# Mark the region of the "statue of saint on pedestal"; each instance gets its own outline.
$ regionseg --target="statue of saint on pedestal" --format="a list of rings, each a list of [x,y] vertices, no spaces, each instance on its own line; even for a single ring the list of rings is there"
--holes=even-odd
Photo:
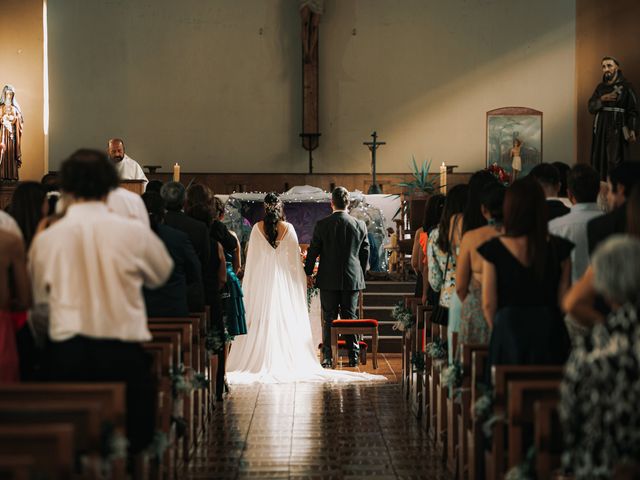
[[[22,113],[18,103],[15,100],[15,89],[10,85],[6,85],[3,89],[0,98],[0,181],[16,181],[19,179],[18,170],[21,166],[21,142],[23,123]]]

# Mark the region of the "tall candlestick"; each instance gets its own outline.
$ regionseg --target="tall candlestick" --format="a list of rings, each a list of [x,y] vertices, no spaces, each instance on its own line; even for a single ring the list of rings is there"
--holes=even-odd
[[[441,166],[440,167],[440,187],[441,193],[446,194],[447,192],[447,167],[444,161],[443,161]]]
[[[180,165],[177,163],[176,162],[173,168],[173,181],[178,182],[180,181]]]

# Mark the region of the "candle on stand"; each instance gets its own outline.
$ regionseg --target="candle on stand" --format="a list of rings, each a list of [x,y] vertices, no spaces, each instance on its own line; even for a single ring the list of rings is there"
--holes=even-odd
[[[440,167],[440,189],[442,194],[446,194],[447,192],[447,167],[444,161],[443,161],[441,166]]]
[[[180,165],[177,163],[176,162],[173,168],[173,181],[178,182],[180,181]]]

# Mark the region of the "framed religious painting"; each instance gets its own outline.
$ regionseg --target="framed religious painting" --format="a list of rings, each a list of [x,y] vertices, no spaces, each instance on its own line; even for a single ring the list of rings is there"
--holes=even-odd
[[[543,112],[525,107],[504,107],[486,112],[486,163],[488,168],[495,164],[503,169],[513,179],[527,175],[534,166],[542,162],[542,138]]]

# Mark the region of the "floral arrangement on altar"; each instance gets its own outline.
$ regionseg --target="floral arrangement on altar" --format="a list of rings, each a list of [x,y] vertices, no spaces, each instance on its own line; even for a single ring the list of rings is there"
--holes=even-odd
[[[500,182],[507,187],[511,183],[512,179],[512,175],[506,171],[503,167],[500,166],[496,163],[491,164],[486,170],[490,173]]]

